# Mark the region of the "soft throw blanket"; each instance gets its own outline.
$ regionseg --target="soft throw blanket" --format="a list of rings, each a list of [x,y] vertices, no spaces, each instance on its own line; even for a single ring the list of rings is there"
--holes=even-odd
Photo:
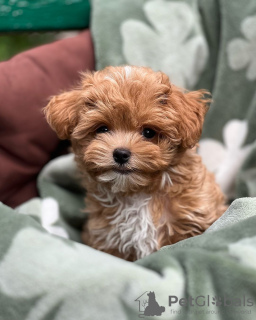
[[[212,93],[214,101],[207,116],[199,151],[207,167],[216,174],[216,178],[222,189],[227,195],[231,199],[243,196],[256,196],[256,68],[256,2],[252,0],[241,1],[237,0],[230,1],[222,0],[190,0],[184,1],[162,0],[92,0],[92,28],[98,69],[111,65],[127,64],[148,66],[156,70],[160,70],[166,73],[175,84],[188,89],[206,88]]]
[[[43,320],[47,319],[64,320],[85,320],[144,319],[180,319],[188,320],[223,319],[227,320],[242,319],[255,320],[256,313],[256,198],[246,198],[235,200],[225,214],[202,235],[180,242],[175,245],[162,248],[160,251],[134,263],[128,262],[98,251],[79,243],[80,232],[85,217],[82,191],[77,178],[73,155],[67,155],[54,160],[47,165],[39,176],[39,187],[42,197],[27,202],[14,211],[4,205],[0,205],[0,320]]]

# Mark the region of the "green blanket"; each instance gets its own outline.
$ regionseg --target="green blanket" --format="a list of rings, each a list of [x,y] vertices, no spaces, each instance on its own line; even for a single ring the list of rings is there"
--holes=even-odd
[[[191,0],[183,1],[161,0],[92,0],[93,9],[92,18],[92,29],[98,70],[109,65],[127,64],[148,66],[155,70],[160,70],[166,73],[175,84],[188,89],[206,88],[213,94],[214,102],[209,111],[206,119],[199,152],[208,168],[216,174],[216,178],[222,189],[230,199],[247,196],[256,197],[256,18],[256,2],[252,0]]]
[[[0,204],[0,320],[135,320],[141,318],[152,319],[199,320],[256,320],[256,198],[242,198],[234,201],[224,215],[209,228],[204,234],[164,248],[149,256],[133,263],[125,261],[95,250],[80,243],[81,228],[86,219],[84,208],[84,192],[81,188],[73,155],[67,155],[52,161],[42,171],[38,180],[40,198],[35,198],[13,210]],[[230,198],[238,196],[256,196],[256,191],[255,110],[256,48],[256,2],[252,0],[243,1],[205,0],[189,1],[93,0],[92,28],[99,69],[109,64],[115,65],[127,63],[148,65],[166,72],[175,83],[191,89],[204,87],[212,91],[215,101],[208,115],[201,144],[200,152],[209,168],[214,171],[223,189]]]

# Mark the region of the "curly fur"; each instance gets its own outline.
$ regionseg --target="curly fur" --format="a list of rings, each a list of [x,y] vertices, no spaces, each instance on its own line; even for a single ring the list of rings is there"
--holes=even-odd
[[[153,72],[150,68],[125,66],[126,67],[109,67],[101,71],[83,74],[81,84],[77,89],[54,96],[44,110],[49,123],[61,139],[71,139],[76,160],[83,177],[83,182],[87,192],[86,202],[90,217],[83,233],[84,242],[95,248],[129,260],[134,260],[145,256],[161,247],[204,232],[226,209],[224,197],[212,174],[207,171],[196,151],[196,146],[201,134],[204,118],[210,101],[205,90],[190,92],[181,89],[170,83],[168,77],[160,72]],[[130,150],[131,156],[128,163],[122,167],[129,171],[126,175],[116,171],[118,165],[114,162],[113,151],[117,148],[125,148]],[[150,128],[158,132],[153,139],[147,139],[142,136],[142,128]],[[96,129],[103,125],[110,130],[106,133],[97,133]]]

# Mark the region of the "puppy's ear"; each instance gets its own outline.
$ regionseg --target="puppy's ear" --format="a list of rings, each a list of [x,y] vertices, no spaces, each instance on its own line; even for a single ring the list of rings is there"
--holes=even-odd
[[[53,96],[47,106],[43,110],[46,116],[48,122],[52,128],[57,134],[60,139],[69,139],[71,134],[78,122],[79,114],[80,109],[84,106],[84,100],[82,95],[81,90],[71,90],[73,91],[65,92],[57,96]]]
[[[194,147],[199,140],[202,132],[203,124],[205,115],[207,112],[211,101],[209,92],[202,90],[187,92],[184,93],[179,90],[178,96],[180,97],[178,105],[179,107],[179,114],[181,120],[179,126],[179,132],[181,136],[181,144],[183,148],[190,148]],[[176,87],[176,93],[177,95]]]

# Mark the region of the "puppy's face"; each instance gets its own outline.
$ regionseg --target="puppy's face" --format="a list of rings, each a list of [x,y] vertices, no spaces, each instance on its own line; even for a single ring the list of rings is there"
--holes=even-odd
[[[91,177],[97,181],[108,185],[113,192],[131,192],[150,188],[158,182],[158,188],[167,182],[166,175],[170,169],[178,163],[180,157],[187,148],[192,148],[200,138],[204,116],[207,110],[203,91],[183,93],[180,89],[170,84],[167,76],[159,72],[154,72],[147,68],[125,66],[127,67],[109,67],[93,74],[84,74],[80,88],[52,98],[45,110],[48,122],[62,139],[71,139],[76,158],[81,169],[89,173]]]

